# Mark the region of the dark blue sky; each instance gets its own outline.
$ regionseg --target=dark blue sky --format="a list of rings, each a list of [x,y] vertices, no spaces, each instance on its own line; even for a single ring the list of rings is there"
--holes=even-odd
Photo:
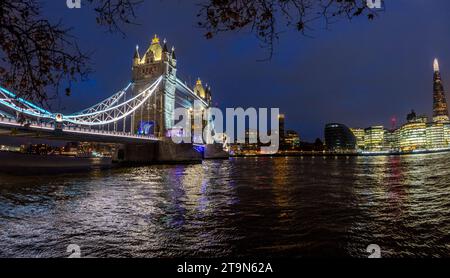
[[[126,85],[130,81],[132,54],[137,43],[144,52],[155,33],[167,39],[170,45],[176,45],[179,70],[182,77],[194,80],[197,76],[212,85],[214,100],[222,107],[279,107],[286,116],[287,128],[297,130],[305,140],[323,136],[323,125],[329,122],[341,122],[353,127],[365,127],[376,124],[390,125],[390,118],[395,114],[401,123],[413,107],[418,113],[432,115],[432,64],[434,56],[439,58],[446,89],[450,88],[450,0],[403,0],[387,1],[386,12],[373,22],[361,17],[351,22],[343,21],[333,25],[328,29],[316,28],[311,39],[292,31],[283,33],[275,49],[275,54],[271,61],[257,62],[268,53],[259,47],[259,41],[249,32],[223,34],[212,40],[203,39],[203,31],[196,27],[197,1],[165,0],[154,0],[145,2],[138,12],[138,25],[125,28],[128,37],[123,38],[118,34],[110,34],[95,24],[95,18],[88,6],[72,10],[67,9],[64,1],[47,1],[44,7],[45,14],[56,21],[60,19],[68,26],[72,26],[82,48],[87,51],[94,51],[92,58],[94,73],[91,81],[76,86],[71,97],[63,96],[60,106],[54,107],[65,112],[78,110],[105,98]]]

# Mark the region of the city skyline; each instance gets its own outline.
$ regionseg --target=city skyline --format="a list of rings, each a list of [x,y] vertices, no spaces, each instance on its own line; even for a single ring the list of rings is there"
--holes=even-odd
[[[446,0],[422,1],[344,0],[205,0],[193,1],[81,0],[56,1],[40,0],[0,1],[0,48],[2,52],[0,74],[0,258],[5,258],[13,273],[24,270],[34,273],[54,271],[54,265],[63,257],[67,269],[77,259],[97,258],[114,259],[110,267],[108,261],[101,267],[117,274],[116,268],[129,274],[138,268],[118,265],[120,257],[144,267],[153,274],[196,274],[202,276],[227,273],[233,274],[301,272],[306,258],[445,258],[450,256],[450,116],[449,112],[450,68],[450,2]],[[10,262],[17,258],[55,258],[46,264],[25,261],[24,267]],[[86,270],[77,263],[71,268]]]
[[[199,76],[213,88],[215,101],[221,108],[241,106],[246,107],[278,107],[286,114],[287,128],[299,131],[306,140],[312,141],[317,137],[323,137],[323,125],[330,121],[345,122],[352,126],[368,126],[378,123],[388,125],[392,116],[402,117],[412,109],[429,113],[431,100],[425,98],[432,89],[430,85],[429,65],[434,56],[440,59],[444,80],[450,80],[450,55],[445,48],[450,42],[443,34],[448,33],[448,19],[443,12],[450,4],[446,1],[436,1],[434,5],[427,5],[405,1],[394,1],[376,20],[356,19],[354,23],[342,22],[331,25],[331,31],[318,27],[313,38],[304,37],[294,33],[283,34],[275,49],[275,54],[271,61],[257,62],[268,54],[259,48],[257,39],[243,34],[222,35],[212,40],[204,39],[202,31],[196,28],[185,29],[181,26],[196,26],[195,14],[197,7],[189,3],[176,3],[165,1],[145,5],[138,12],[138,19],[141,25],[126,29],[127,37],[123,39],[117,35],[106,34],[98,28],[90,28],[95,25],[94,20],[79,21],[79,16],[90,17],[90,9],[70,10],[63,5],[52,5],[46,12],[54,18],[64,17],[68,25],[74,22],[74,33],[84,43],[86,50],[96,50],[93,56],[96,71],[89,82],[77,85],[71,98],[63,97],[60,108],[67,108],[69,101],[74,109],[82,107],[85,98],[100,100],[113,90],[124,85],[129,77],[130,61],[136,44],[147,45],[156,32],[176,46],[180,66],[190,73],[191,86]],[[163,13],[169,9],[177,21],[170,21]],[[152,17],[146,17],[143,11],[151,11]],[[314,105],[323,109],[307,109]],[[325,101],[331,97],[337,100],[332,102]],[[110,76],[120,77],[111,80]]]
[[[438,57],[433,59],[433,78],[432,103],[432,111],[430,116],[427,112],[418,111],[414,108],[411,109],[410,113],[403,115],[399,117],[391,118],[391,126],[386,126],[389,129],[394,130],[399,128],[404,123],[409,121],[408,117],[412,114],[418,113],[421,117],[426,117],[434,122],[442,122],[446,123],[449,122],[449,115],[447,99],[447,90],[445,90],[445,80],[442,80]],[[363,126],[355,126],[352,128],[366,128]],[[384,126],[383,124],[376,124],[372,126]],[[393,126],[394,123],[397,126]]]
[[[433,102],[432,117],[419,111],[418,118],[426,117],[425,123],[430,119],[434,122],[449,123],[448,110],[448,105],[446,99],[445,80],[442,80],[439,62],[438,58],[434,58],[432,65],[433,71],[433,94],[432,92]],[[410,117],[416,118],[416,112],[414,108],[404,117],[391,119],[391,124],[395,124],[398,126],[385,126],[382,124],[375,124],[371,126],[351,126],[351,128],[354,133],[358,130],[381,127],[386,130],[394,131],[400,129],[404,123],[407,123],[411,121]],[[59,142],[54,142],[41,139],[27,139],[3,137],[0,143],[5,143],[15,147],[27,143],[43,143],[57,146],[65,143],[65,141]],[[285,129],[285,120],[286,114],[281,111],[280,117],[283,117],[283,125],[280,124],[280,140],[284,139],[285,131],[294,131],[299,135],[302,142],[312,142],[318,139],[326,141],[326,132],[312,140],[308,140],[303,137],[302,131],[296,130],[289,128]],[[192,88],[193,91],[200,95],[203,93],[205,99],[208,98],[211,104],[211,88],[207,85],[206,89],[207,95],[205,95],[205,90],[202,85],[200,77]],[[133,58],[135,65],[145,60],[145,55],[141,58],[139,55],[138,45],[136,48]],[[149,52],[156,43],[160,44],[160,40],[157,34],[155,34],[150,45]],[[165,50],[168,54],[167,43],[165,39],[163,43],[163,48],[159,45],[160,56]],[[172,48],[170,56],[175,57],[175,49]],[[326,124],[326,126],[340,124],[336,122],[331,122]],[[138,128],[139,124],[135,122],[134,127]],[[358,138],[357,134],[354,135]],[[147,112],[144,113],[146,116]]]
[[[432,95],[433,103],[433,113],[431,118],[424,114],[417,114],[413,109],[406,117],[406,123],[401,122],[397,127],[398,119],[392,118],[392,126],[386,128],[382,125],[374,125],[366,128],[356,127],[349,128],[345,124],[337,123],[330,123],[325,126],[325,141],[326,149],[331,152],[360,153],[368,155],[379,154],[399,154],[425,152],[448,151],[450,148],[450,123],[448,107],[438,59],[436,57],[433,62],[433,91]]]

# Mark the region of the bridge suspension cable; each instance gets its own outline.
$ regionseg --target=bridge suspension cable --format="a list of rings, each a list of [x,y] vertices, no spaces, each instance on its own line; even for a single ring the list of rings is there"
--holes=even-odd
[[[15,118],[22,114],[39,120],[48,120],[52,122],[60,122],[76,126],[83,126],[105,128],[110,129],[111,123],[115,132],[118,128],[119,122],[121,122],[124,133],[126,129],[126,124],[129,120],[128,116],[131,116],[131,122],[134,122],[135,112],[146,104],[150,98],[160,86],[164,79],[164,76],[160,76],[151,84],[135,96],[131,96],[127,101],[127,95],[134,83],[129,83],[125,88],[119,91],[110,97],[88,108],[72,114],[66,115],[50,112],[18,96],[4,88],[0,86],[0,106],[7,109],[0,109],[0,117],[7,118]],[[208,103],[204,99],[199,96],[187,85],[181,80],[177,78],[175,81],[176,89],[180,94],[176,94],[175,98],[175,102],[179,105],[186,108],[191,108],[194,100],[199,101],[204,108],[208,107]],[[150,118],[150,110],[148,110],[148,118]],[[141,118],[144,117],[141,110]]]
[[[12,119],[14,118],[13,116],[5,112],[0,110],[0,117]]]
[[[127,91],[132,85],[132,83],[129,83],[126,87],[118,92],[112,96],[90,107],[78,112],[71,114],[74,115],[78,115],[87,114],[95,112],[104,110],[113,106],[119,102],[121,98],[125,96],[127,92]]]
[[[16,112],[25,114],[33,117],[47,119],[54,119],[54,114],[42,108],[37,106],[30,102],[24,99],[17,96],[11,92],[0,86],[0,103],[10,109]]]
[[[130,115],[146,103],[146,102],[153,94],[159,86],[164,76],[160,76],[156,81],[145,89],[139,94],[132,98],[126,101],[116,105],[108,107],[102,110],[97,111],[83,114],[78,114],[63,116],[63,121],[74,124],[78,125],[91,126],[98,126],[107,125],[121,120]]]

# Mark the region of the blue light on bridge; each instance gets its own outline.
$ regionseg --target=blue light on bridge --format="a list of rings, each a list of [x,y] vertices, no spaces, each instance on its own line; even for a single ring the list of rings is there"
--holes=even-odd
[[[53,116],[54,115],[50,112],[42,108],[37,106],[30,102],[22,98],[18,97],[13,93],[2,87],[0,87],[0,90],[5,94],[12,98],[17,100],[22,103],[30,107],[35,109],[40,112],[49,116]],[[8,103],[7,102],[5,103],[1,102],[4,104],[11,107],[10,108],[16,109],[14,108],[17,108]]]
[[[154,133],[154,127],[155,125],[153,121],[141,121],[139,125],[138,134],[141,135],[153,135]]]
[[[200,153],[204,153],[205,149],[205,147],[200,145],[194,145],[193,147],[195,151],[199,152]]]

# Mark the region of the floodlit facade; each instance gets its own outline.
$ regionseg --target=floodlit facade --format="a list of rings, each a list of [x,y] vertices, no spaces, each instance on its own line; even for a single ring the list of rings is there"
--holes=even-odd
[[[164,137],[173,128],[174,122],[174,111],[177,106],[183,106],[191,100],[182,98],[176,96],[177,64],[177,59],[174,46],[170,51],[165,40],[161,42],[159,37],[155,35],[145,53],[142,56],[138,47],[136,47],[133,58],[132,68],[133,94],[138,95],[160,76],[164,76],[162,84],[148,100],[146,104],[132,114],[131,118],[132,129],[135,133],[143,135],[153,134],[159,137]],[[200,79],[198,79],[193,89],[194,93],[209,105],[212,103],[211,91],[211,87],[206,84],[204,85]]]
[[[145,88],[160,76],[165,75],[166,77],[161,87],[152,95],[144,106],[133,114],[131,122],[132,128],[136,133],[145,135],[149,133],[160,137],[173,127],[173,117],[175,106],[175,101],[177,62],[174,49],[168,50],[166,42],[161,46],[159,37],[156,34],[143,56],[140,55],[139,49],[137,46],[133,57],[132,72],[133,94],[137,95],[142,92]]]
[[[385,130],[384,136],[384,140],[383,149],[386,151],[399,151],[400,147],[400,138],[399,133],[400,135],[400,130],[398,129],[394,130]]]
[[[444,124],[440,123],[430,123],[429,125],[428,123],[426,130],[427,148],[430,149],[439,149],[448,147],[448,145],[445,134]]]
[[[423,122],[411,122],[404,125],[400,128],[400,151],[411,151],[423,149],[426,149],[427,145],[427,138],[426,136],[427,124]]]
[[[447,147],[450,147],[450,123],[445,123],[443,124],[444,128],[444,139]]]
[[[362,150],[365,148],[365,144],[364,140],[365,136],[365,132],[364,129],[360,128],[352,128],[349,130],[351,130],[356,139],[356,147],[358,150]]]
[[[359,129],[352,129],[352,131],[355,136],[357,144],[357,149],[361,151],[372,152],[388,151],[389,152],[407,152],[419,150],[432,150],[450,148],[450,123],[427,123],[426,117],[415,117],[398,129],[392,130],[386,130],[381,126],[374,126],[364,130],[364,136],[362,136]]]
[[[365,150],[370,151],[382,151],[384,146],[384,135],[385,131],[383,126],[373,126],[365,129],[365,133],[364,140]]]
[[[286,130],[285,141],[285,146],[287,150],[297,150],[300,146],[300,137],[298,133],[297,132],[292,130],[288,130],[287,132]]]

